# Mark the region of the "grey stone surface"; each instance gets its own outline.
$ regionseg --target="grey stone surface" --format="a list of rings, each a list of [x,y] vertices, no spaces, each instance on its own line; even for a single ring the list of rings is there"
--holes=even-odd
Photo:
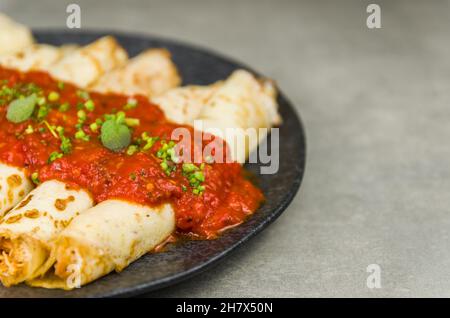
[[[448,144],[450,137],[450,80],[450,4],[446,1],[374,1],[382,7],[382,30],[369,30],[366,26],[366,1],[153,1],[134,0],[122,1],[77,1],[82,7],[82,28],[110,28],[148,33],[178,39],[211,48],[242,61],[276,80],[298,109],[306,126],[308,145],[307,169],[300,193],[280,219],[217,267],[189,281],[153,293],[147,296],[259,297],[354,296],[380,297],[450,296],[450,214],[450,150]],[[0,10],[33,27],[64,27],[66,1],[34,1],[0,0]],[[382,289],[371,290],[366,287],[366,267],[374,262],[382,267]]]

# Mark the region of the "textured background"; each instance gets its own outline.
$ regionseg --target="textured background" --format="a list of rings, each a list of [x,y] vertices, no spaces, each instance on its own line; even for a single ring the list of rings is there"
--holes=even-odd
[[[116,1],[74,1],[82,7],[82,28],[107,28],[148,33],[182,40],[214,49],[250,65],[276,80],[297,107],[305,123],[308,142],[308,159],[305,177],[300,193],[279,220],[220,265],[194,279],[154,293],[148,296],[233,297],[377,296],[450,296],[450,250],[449,246],[450,166],[449,162],[450,76],[450,4],[446,1],[374,1],[382,7],[382,29],[370,30],[365,26],[367,1],[207,1],[150,1],[138,0]],[[0,10],[33,27],[64,27],[66,1],[0,0]],[[382,289],[371,290],[366,287],[366,267],[374,262],[382,267]]]

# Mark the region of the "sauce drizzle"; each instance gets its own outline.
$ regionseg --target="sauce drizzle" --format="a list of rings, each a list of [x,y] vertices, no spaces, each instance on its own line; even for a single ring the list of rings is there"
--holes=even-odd
[[[6,115],[9,102],[5,101],[0,92],[0,161],[14,166],[26,168],[30,177],[38,176],[39,182],[54,179],[66,182],[69,186],[85,188],[91,192],[96,203],[109,199],[122,199],[146,205],[154,206],[164,203],[171,203],[175,209],[178,232],[202,238],[215,238],[221,230],[241,223],[258,208],[264,198],[262,192],[244,177],[244,169],[237,163],[215,163],[203,165],[204,191],[200,194],[193,192],[189,181],[179,163],[168,173],[161,168],[161,160],[156,153],[170,137],[173,130],[179,127],[185,127],[193,133],[193,128],[172,123],[166,119],[162,110],[143,96],[132,96],[137,103],[136,107],[123,108],[129,103],[128,95],[89,93],[89,99],[96,107],[85,112],[87,118],[79,126],[79,111],[86,102],[86,98],[76,86],[56,81],[45,72],[30,72],[24,73],[0,67],[0,87],[7,89],[31,84],[41,90],[44,96],[51,96],[50,106],[44,120],[39,120],[34,117],[17,124],[7,120]],[[90,125],[106,114],[112,114],[123,110],[127,117],[139,119],[139,125],[132,129],[132,138],[137,139],[145,132],[154,137],[159,137],[148,151],[135,151],[130,155],[126,151],[114,152],[104,147],[99,138],[99,132],[90,129]],[[63,127],[65,135],[71,143],[71,150],[68,154],[52,155],[61,152],[61,140],[50,127]],[[78,129],[83,131],[84,139],[75,138]]]

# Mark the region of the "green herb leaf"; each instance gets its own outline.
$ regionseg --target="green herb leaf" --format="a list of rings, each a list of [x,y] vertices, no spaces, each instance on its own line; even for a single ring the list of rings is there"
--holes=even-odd
[[[128,127],[125,125],[117,122],[117,120],[108,120],[103,123],[101,130],[101,140],[104,146],[109,149],[116,152],[124,149],[130,145],[131,139],[131,133]]]
[[[9,121],[15,123],[19,123],[25,121],[29,119],[33,113],[37,102],[37,98],[35,94],[33,94],[25,98],[20,98],[15,100],[10,103],[7,112],[6,116]]]

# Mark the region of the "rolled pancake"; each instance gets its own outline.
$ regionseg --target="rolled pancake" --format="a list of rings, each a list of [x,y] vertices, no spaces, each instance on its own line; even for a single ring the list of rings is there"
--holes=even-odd
[[[107,200],[88,210],[73,220],[70,224],[59,236],[54,246],[48,263],[55,265],[42,277],[27,281],[28,285],[50,288],[58,288],[71,289],[88,283],[113,271],[121,271],[131,263],[163,242],[175,229],[175,214],[170,204],[164,204],[157,208],[153,208],[120,200]]]
[[[203,106],[207,104],[208,101],[222,84],[220,82],[209,86],[188,86],[171,89],[162,95],[151,99],[151,101],[159,106],[164,112],[167,118],[176,123],[181,124],[192,124],[194,120],[198,117],[201,112]]]
[[[0,55],[0,65],[4,66],[4,67],[16,69],[24,72],[34,70],[49,71],[54,64],[65,56],[76,50],[76,46],[70,45],[59,47],[43,44],[33,44],[20,51],[10,54]]]
[[[128,56],[126,52],[117,42],[112,36],[105,36],[86,46],[78,49],[64,57],[50,68],[49,73],[54,77],[60,80],[70,82],[80,87],[85,88],[89,86],[93,83],[103,74],[113,69],[124,65],[128,61]]]
[[[278,107],[276,99],[276,89],[271,81],[262,79],[258,80],[249,72],[242,70],[237,70],[231,74],[229,78],[223,82],[202,107],[200,113],[196,119],[201,121],[201,128],[204,132],[208,132],[221,137],[225,139],[231,151],[232,159],[240,163],[244,163],[250,152],[254,150],[262,139],[267,135],[260,133],[259,128],[270,128],[281,123],[281,118],[278,113]],[[250,130],[254,131],[256,138],[250,138]],[[239,141],[242,135],[246,145],[242,145]]]
[[[15,22],[4,14],[0,13],[0,55],[13,53],[21,50],[33,43],[33,37],[30,30],[25,26]]]
[[[104,74],[90,89],[100,92],[106,93],[110,92],[121,93],[129,95],[141,94],[147,96],[158,96],[170,89],[179,85],[181,81],[176,67],[172,61],[170,53],[164,49],[150,49],[140,54],[132,59],[125,65],[119,68]]]
[[[31,182],[26,175],[25,169],[22,169],[5,164],[0,162],[0,220],[3,215],[17,204],[33,187]]]
[[[46,268],[42,268],[50,253],[52,242],[56,237],[77,215],[93,206],[93,201],[91,197],[86,191],[68,188],[64,183],[52,180],[43,183],[35,189],[0,221],[0,281],[6,286],[10,286],[32,278],[41,272],[45,272]]]

